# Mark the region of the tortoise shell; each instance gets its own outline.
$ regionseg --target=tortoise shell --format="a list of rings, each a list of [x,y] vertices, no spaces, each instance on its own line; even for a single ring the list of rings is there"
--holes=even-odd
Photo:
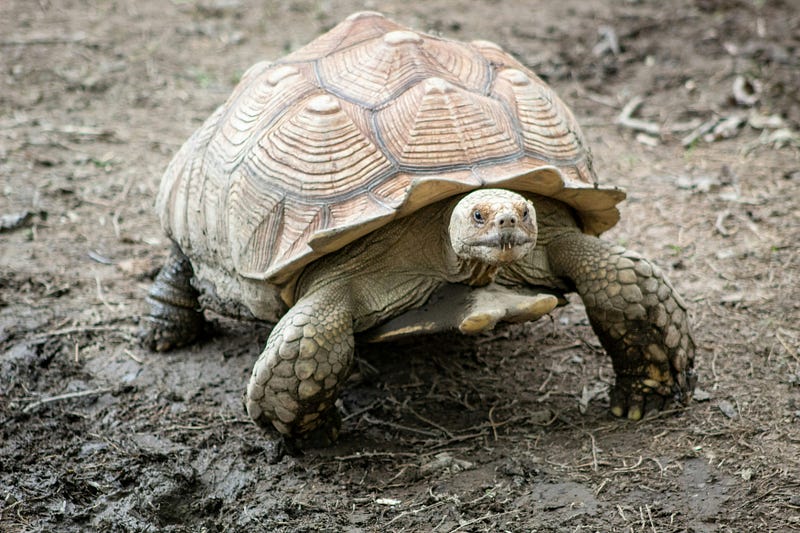
[[[400,217],[406,216],[431,203],[479,188],[499,187],[557,198],[573,207],[585,233],[597,235],[614,225],[620,217],[615,205],[626,196],[619,188],[600,188],[583,137],[572,113],[542,80],[494,44],[486,41],[463,43],[414,32],[370,11],[353,15],[306,46],[276,62],[259,62],[248,70],[230,97],[179,150],[165,172],[156,205],[166,232],[189,256],[249,280],[265,280],[276,285],[287,283],[307,264]]]

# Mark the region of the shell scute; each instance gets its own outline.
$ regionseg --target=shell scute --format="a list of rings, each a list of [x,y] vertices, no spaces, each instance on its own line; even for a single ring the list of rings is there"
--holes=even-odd
[[[261,176],[268,176],[272,186],[284,191],[296,200],[305,199],[309,201],[336,198],[358,189],[372,177],[386,173],[392,166],[391,162],[371,139],[367,133],[363,115],[356,109],[346,112],[347,104],[337,101],[331,95],[318,95],[306,101],[299,102],[285,114],[283,118],[264,134],[250,154],[252,162]],[[320,106],[329,106],[322,112]]]
[[[317,61],[319,78],[323,86],[332,92],[367,108],[376,109],[385,105],[416,85],[432,78],[441,78],[472,91],[482,91],[489,81],[491,74],[490,66],[481,56],[465,45],[455,42],[422,37],[414,31],[393,31],[323,57]]]
[[[335,51],[345,49],[358,44],[362,42],[382,37],[386,33],[396,30],[402,30],[407,29],[388,19],[379,13],[375,12],[359,12],[350,16],[326,33],[321,35],[304,46],[286,56],[282,62],[299,62],[312,61],[328,55]]]
[[[560,101],[549,87],[535,82],[523,72],[517,69],[505,69],[498,74],[491,94],[507,102],[514,111],[514,115],[518,121],[525,151],[529,155],[553,162],[575,163],[586,155],[582,140],[578,138],[578,128],[572,115]],[[591,182],[591,178],[587,177],[584,181]]]
[[[520,154],[519,140],[510,118],[500,103],[495,100],[468,92],[440,78],[433,77],[426,80],[400,96],[376,114],[376,122],[387,150],[391,153],[402,167],[437,172],[444,168],[470,167],[481,161],[515,156]]]

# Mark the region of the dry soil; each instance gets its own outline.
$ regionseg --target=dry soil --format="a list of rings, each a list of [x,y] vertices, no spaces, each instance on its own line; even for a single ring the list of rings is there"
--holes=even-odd
[[[195,0],[3,0],[0,14],[0,531],[19,531],[778,531],[800,529],[800,136],[800,9],[792,0],[427,1]],[[441,336],[376,347],[359,345],[360,369],[343,396],[344,428],[338,445],[292,457],[244,416],[239,398],[270,327],[212,317],[217,334],[200,344],[165,355],[148,353],[136,344],[145,293],[169,246],[151,209],[161,173],[177,148],[228,94],[248,65],[295,50],[355,10],[377,9],[414,28],[466,40],[481,38],[497,42],[546,79],[575,111],[591,144],[601,178],[629,190],[622,221],[607,237],[646,254],[664,269],[690,305],[698,346],[698,395],[692,404],[637,423],[616,420],[606,412],[613,373],[577,301],[536,323],[506,328],[476,339]],[[640,97],[642,104],[626,116],[626,106]]]

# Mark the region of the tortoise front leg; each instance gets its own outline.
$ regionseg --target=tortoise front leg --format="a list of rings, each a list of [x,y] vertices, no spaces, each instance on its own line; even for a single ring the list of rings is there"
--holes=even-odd
[[[612,359],[617,380],[611,394],[611,411],[615,416],[638,420],[650,406],[660,409],[667,398],[674,397],[685,404],[690,399],[695,381],[693,370],[695,346],[691,333],[685,304],[658,267],[635,253],[578,232],[569,232],[553,240],[547,245],[548,260],[556,276],[570,280],[583,300],[592,327]]]
[[[262,426],[272,425],[293,444],[312,447],[328,445],[337,439],[341,422],[334,404],[340,389],[352,368],[354,347],[353,320],[348,299],[338,290],[320,290],[302,298],[282,317],[271,333],[264,350],[254,366],[245,400],[246,408],[250,416]]]
[[[154,351],[165,351],[189,344],[199,337],[206,325],[198,300],[198,292],[191,284],[193,270],[190,262],[177,245],[173,245],[171,253],[155,280],[146,299],[150,307],[149,314],[144,318],[145,324],[139,335],[143,346]]]

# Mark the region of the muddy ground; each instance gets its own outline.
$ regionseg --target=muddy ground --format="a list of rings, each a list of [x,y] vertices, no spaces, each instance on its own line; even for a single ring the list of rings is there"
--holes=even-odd
[[[646,0],[532,2],[451,0],[342,2],[221,0],[137,1],[4,0],[0,5],[0,492],[0,531],[781,531],[800,529],[800,136],[800,12],[791,0],[682,0],[668,3]],[[239,399],[269,327],[214,318],[216,337],[166,356],[146,352],[135,341],[147,289],[168,248],[151,209],[161,173],[178,146],[227,95],[248,65],[296,49],[355,10],[378,9],[411,26],[460,39],[486,38],[502,45],[552,84],[580,117],[602,179],[628,188],[622,222],[606,236],[648,255],[664,268],[690,305],[699,348],[697,402],[639,423],[615,420],[607,412],[611,367],[577,302],[536,323],[511,327],[477,339],[442,336],[377,347],[359,345],[360,370],[343,396],[344,428],[338,445],[291,457],[245,417]],[[627,122],[616,124],[626,105],[639,96],[643,101]]]

